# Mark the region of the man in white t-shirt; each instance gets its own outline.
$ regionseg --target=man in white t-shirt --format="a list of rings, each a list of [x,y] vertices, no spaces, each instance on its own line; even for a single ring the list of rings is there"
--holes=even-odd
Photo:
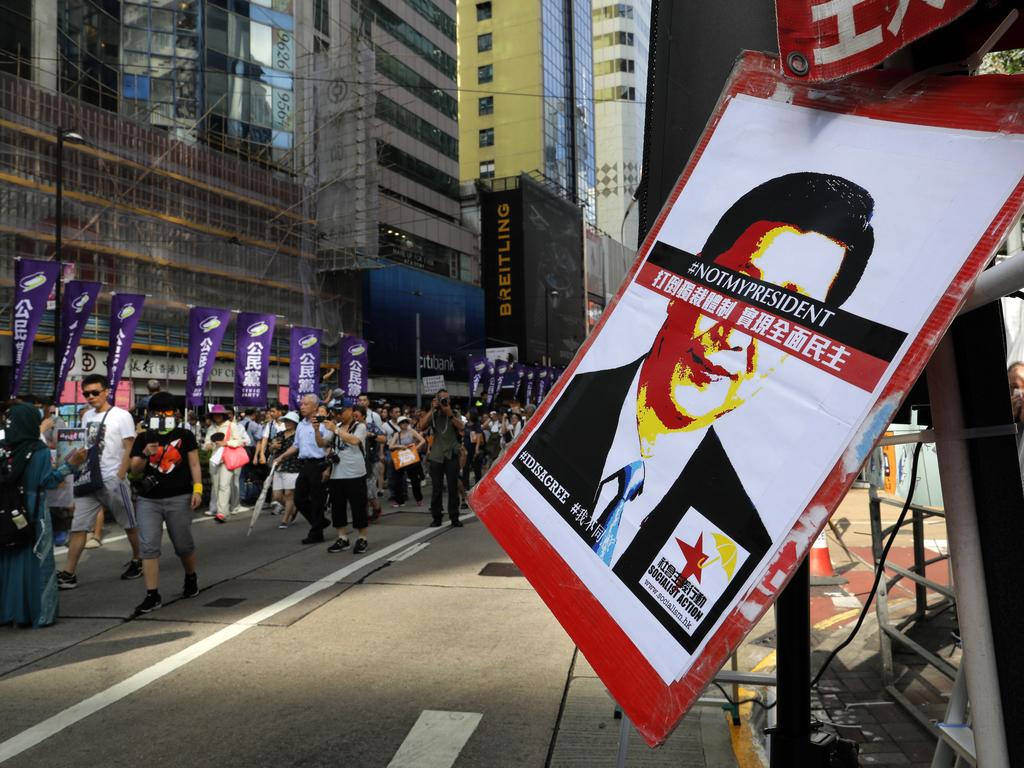
[[[91,407],[82,415],[82,425],[86,431],[86,447],[90,453],[76,479],[74,493],[75,501],[65,569],[57,574],[58,588],[73,589],[78,585],[76,571],[81,554],[86,542],[87,532],[92,530],[101,507],[113,515],[125,532],[132,549],[132,559],[121,575],[121,579],[136,579],[142,575],[137,525],[128,482],[126,478],[131,450],[136,434],[135,424],[131,414],[109,402],[110,391],[108,382],[103,375],[93,374],[83,378],[82,392]],[[93,461],[98,462],[99,475],[102,481],[100,487],[89,487],[93,478]]]

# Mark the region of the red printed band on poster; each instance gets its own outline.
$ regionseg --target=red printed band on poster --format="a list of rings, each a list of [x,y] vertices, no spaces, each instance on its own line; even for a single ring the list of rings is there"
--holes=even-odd
[[[904,73],[868,71],[840,84],[812,86],[790,80],[774,57],[747,53],[741,60],[698,146],[641,248],[629,275],[594,330],[522,431],[471,494],[470,504],[553,612],[644,738],[653,745],[664,739],[778,595],[847,490],[1024,203],[1024,88],[1007,76],[924,78],[906,98],[890,93]]]
[[[812,82],[824,82],[838,79],[874,67],[905,46],[938,28],[947,25],[974,5],[976,0],[818,0],[775,0],[781,58],[789,76],[805,77]]]
[[[868,392],[873,390],[905,338],[906,334],[862,318],[855,318],[838,310],[831,310],[810,298],[713,265],[704,264],[692,256],[685,277],[656,263],[656,251],[640,271],[636,282],[671,299],[687,302],[700,310],[703,318],[753,336],[803,362],[814,366]],[[769,303],[776,311],[770,312],[740,298],[746,296]],[[841,341],[832,335],[832,327],[845,337]],[[654,249],[671,249],[660,242]]]

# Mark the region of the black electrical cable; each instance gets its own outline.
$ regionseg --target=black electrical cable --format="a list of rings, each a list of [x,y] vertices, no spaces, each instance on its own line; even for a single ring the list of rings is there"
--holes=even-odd
[[[911,506],[916,484],[918,462],[922,443],[917,443],[914,450],[911,469],[910,482],[905,503],[890,536],[883,549],[877,566],[872,586],[856,623],[849,635],[839,646],[832,650],[812,680],[810,685],[812,689],[817,685],[825,671],[840,651],[850,644],[862,626],[883,574],[885,562],[890,550]]]
[[[734,707],[749,703],[758,705],[765,710],[770,710],[776,706],[777,700],[770,704],[766,704],[756,697],[752,697],[735,701],[731,698],[722,685],[716,681],[712,681],[722,694],[728,703]]]

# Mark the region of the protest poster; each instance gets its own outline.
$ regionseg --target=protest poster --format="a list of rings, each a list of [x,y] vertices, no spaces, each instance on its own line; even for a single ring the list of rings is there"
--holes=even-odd
[[[67,458],[72,453],[77,449],[86,447],[86,428],[76,427],[74,428],[59,428],[56,432],[55,466],[60,466]]]
[[[1024,206],[1023,92],[1007,78],[961,77],[922,80],[911,98],[886,97],[901,74],[878,70],[814,89],[787,80],[777,59],[749,52],[741,59],[699,144],[608,311],[520,436],[470,496],[470,504],[547,603],[645,739],[653,744],[663,740],[779,593],[840,500],[1013,220]]]
[[[435,395],[441,390],[445,388],[445,379],[443,375],[422,376],[421,385],[423,394],[430,395]]]

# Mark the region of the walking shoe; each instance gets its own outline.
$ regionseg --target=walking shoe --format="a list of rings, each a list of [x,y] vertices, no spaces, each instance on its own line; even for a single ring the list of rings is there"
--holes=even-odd
[[[463,527],[463,523],[461,521],[457,520],[453,520],[450,525],[454,528],[459,528]]]
[[[145,599],[135,609],[134,615],[138,616],[145,614],[162,607],[162,600],[158,591],[147,591]]]
[[[347,538],[341,537],[336,540],[326,551],[330,553],[338,553],[350,547],[350,543]]]
[[[302,544],[306,545],[318,543],[323,543],[324,539],[322,536],[317,537],[315,536],[308,536],[301,541]]]
[[[215,516],[215,512],[210,509],[206,509],[203,513],[204,516],[211,517]]]
[[[356,555],[361,554],[367,551],[368,547],[368,541],[364,538],[359,538],[353,548],[353,554]]]
[[[216,522],[224,524],[226,521],[226,519],[224,515],[220,513],[218,513],[214,515]]]
[[[85,549],[93,549],[98,548],[102,546],[102,540],[96,537],[92,533],[88,533],[87,540],[84,546]]]
[[[78,584],[76,574],[71,573],[62,570],[57,573],[57,585],[60,590],[68,590],[77,588]]]
[[[142,564],[141,560],[132,559],[127,565],[120,577],[123,580],[130,580],[140,578],[142,575]]]
[[[63,546],[67,543],[68,537],[68,531],[59,531],[54,534],[54,545],[60,547],[58,546]]]
[[[191,574],[185,574],[183,592],[183,598],[190,598],[196,596],[199,592],[197,577],[196,572]]]
[[[467,504],[464,500],[460,505],[460,509],[468,509],[468,502]]]
[[[290,524],[286,522],[282,522],[278,524],[277,528],[280,529],[286,529],[290,527]]]
[[[428,527],[440,527],[442,524],[442,520],[438,519],[434,519],[429,523]]]

